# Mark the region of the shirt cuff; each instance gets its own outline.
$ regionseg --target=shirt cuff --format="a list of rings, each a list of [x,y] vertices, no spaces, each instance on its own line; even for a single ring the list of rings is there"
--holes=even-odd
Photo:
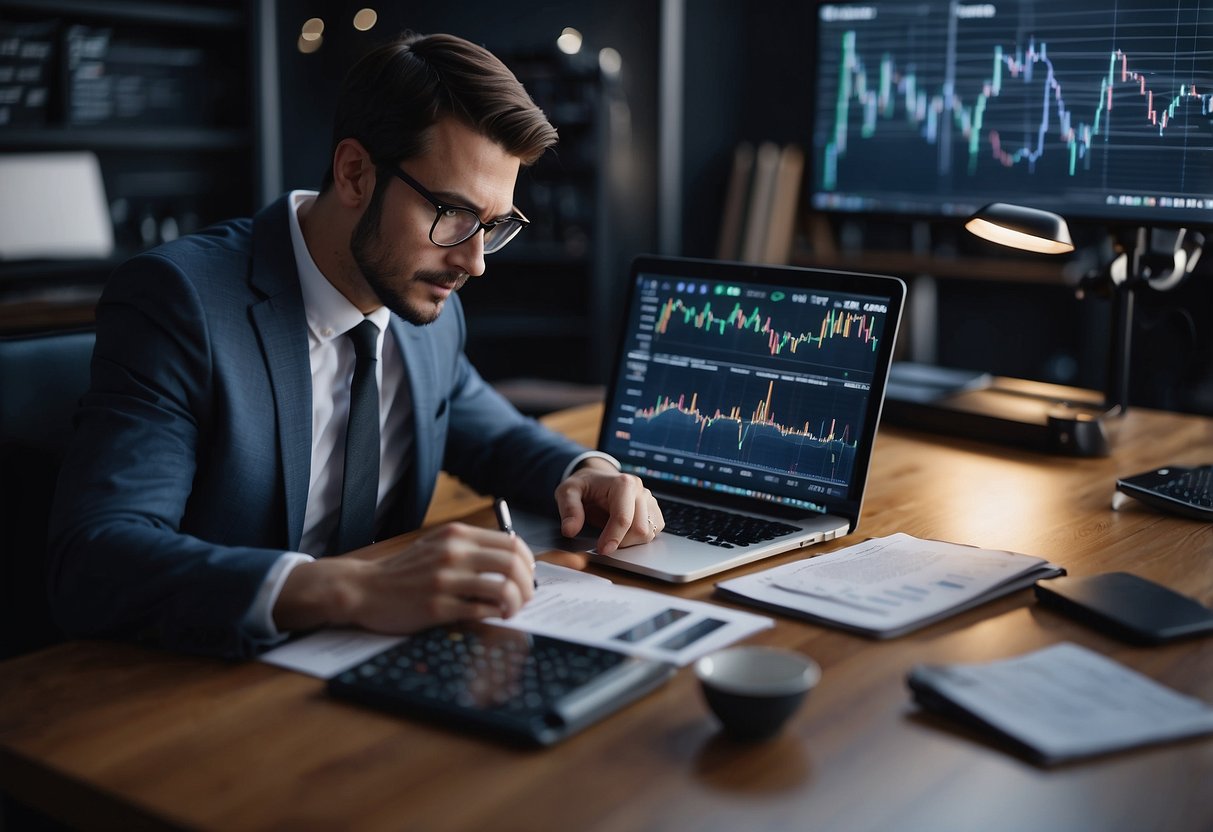
[[[586,451],[575,457],[566,467],[562,475],[561,480],[562,481],[568,478],[582,462],[592,458],[597,458],[602,459],[610,463],[617,469],[621,470],[621,463],[611,455],[598,451]]]
[[[267,573],[242,623],[244,632],[256,641],[274,641],[282,639],[286,634],[279,632],[273,621],[273,609],[287,578],[293,569],[300,564],[314,561],[313,556],[292,552],[285,552],[275,562]]]

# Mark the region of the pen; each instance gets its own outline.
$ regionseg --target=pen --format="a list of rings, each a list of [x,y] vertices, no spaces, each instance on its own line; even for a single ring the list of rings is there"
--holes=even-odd
[[[507,533],[511,536],[515,536],[515,531],[512,524],[512,517],[508,505],[505,500],[501,498],[496,498],[493,505],[499,530]]]
[[[499,529],[512,537],[516,537],[516,533],[513,527],[512,518],[508,505],[505,500],[501,498],[494,499],[493,507]],[[538,587],[537,578],[534,581],[534,588]]]

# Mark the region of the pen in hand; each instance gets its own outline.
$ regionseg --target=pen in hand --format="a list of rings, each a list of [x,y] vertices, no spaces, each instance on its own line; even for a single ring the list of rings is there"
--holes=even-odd
[[[516,535],[512,522],[512,517],[508,505],[505,500],[501,498],[494,499],[493,506],[499,530],[508,533],[511,537],[515,537]],[[535,588],[539,586],[536,578],[533,583]]]

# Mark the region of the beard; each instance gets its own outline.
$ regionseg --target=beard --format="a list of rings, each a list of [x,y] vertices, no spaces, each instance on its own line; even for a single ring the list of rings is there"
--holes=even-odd
[[[352,233],[350,243],[351,254],[363,277],[384,305],[409,323],[418,326],[428,325],[438,319],[445,301],[418,301],[410,296],[410,291],[418,284],[428,283],[457,291],[467,282],[468,274],[461,271],[418,271],[407,277],[396,267],[380,232],[384,188],[377,186],[371,201]]]

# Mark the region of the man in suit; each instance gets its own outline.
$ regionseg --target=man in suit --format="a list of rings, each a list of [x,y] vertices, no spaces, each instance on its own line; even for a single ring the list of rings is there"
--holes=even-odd
[[[523,542],[502,532],[449,523],[373,558],[358,550],[373,541],[419,527],[442,467],[484,493],[502,494],[530,507],[558,511],[566,534],[576,534],[587,520],[603,528],[597,545],[604,552],[652,539],[662,526],[660,509],[638,478],[622,474],[614,460],[576,445],[522,416],[481,379],[463,354],[465,323],[455,290],[484,271],[484,257],[507,242],[527,224],[512,202],[517,173],[555,142],[555,131],[509,71],[490,52],[453,36],[407,36],[367,54],[348,75],[337,107],[330,168],[319,193],[294,191],[249,219],[227,222],[135,257],[114,273],[99,304],[91,387],[81,403],[73,445],[63,467],[52,522],[50,587],[57,620],[70,635],[132,638],[177,649],[234,657],[250,656],[298,629],[346,624],[396,634],[443,622],[513,614],[532,596],[533,557]]]

